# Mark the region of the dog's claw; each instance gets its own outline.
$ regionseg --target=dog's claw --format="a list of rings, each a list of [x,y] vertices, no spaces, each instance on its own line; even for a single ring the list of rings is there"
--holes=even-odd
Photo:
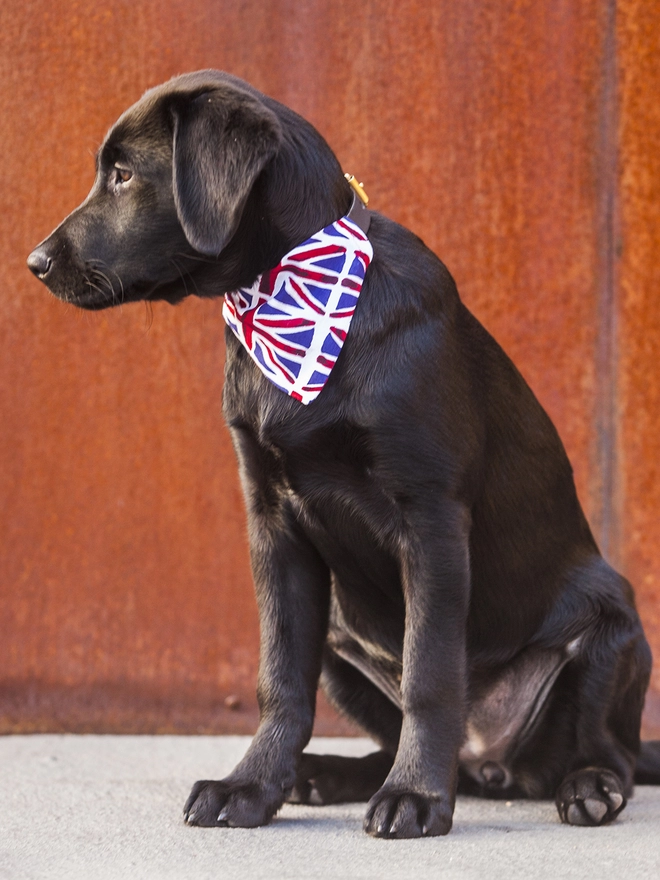
[[[620,808],[623,803],[624,799],[622,794],[618,792],[608,792],[608,796],[614,810],[616,811]]]
[[[413,791],[386,791],[381,790],[371,799],[365,819],[364,830],[370,835],[383,838],[415,838],[448,834],[452,824],[452,810],[449,800],[437,796],[433,797]]]

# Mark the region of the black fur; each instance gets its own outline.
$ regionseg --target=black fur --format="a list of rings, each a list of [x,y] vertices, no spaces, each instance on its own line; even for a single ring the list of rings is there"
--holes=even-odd
[[[202,825],[254,826],[268,822],[285,800],[320,803],[371,798],[364,827],[374,836],[397,837],[443,834],[450,830],[456,789],[497,796],[555,797],[563,822],[600,825],[616,817],[632,790],[642,709],[652,663],[628,583],[602,560],[577,499],[570,465],[553,425],[510,360],[461,302],[448,270],[414,234],[376,213],[368,233],[375,252],[346,344],[319,399],[305,407],[269,384],[228,330],[224,410],[234,439],[247,506],[252,564],[260,612],[259,729],[244,759],[227,779],[196,783],[184,810],[187,822]],[[352,197],[336,159],[321,136],[296,114],[229,75],[206,70],[175,79],[147,93],[110,131],[99,154],[97,178],[89,197],[29,258],[30,267],[60,298],[91,310],[139,299],[178,301],[188,294],[217,297],[275,266],[286,251],[347,212]],[[380,743],[381,751],[361,760],[302,754],[311,734],[319,678],[333,702]],[[658,744],[644,748],[639,780],[660,783]]]

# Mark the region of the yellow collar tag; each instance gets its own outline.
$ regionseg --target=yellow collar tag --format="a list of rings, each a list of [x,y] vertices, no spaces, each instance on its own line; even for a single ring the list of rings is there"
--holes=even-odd
[[[357,179],[351,174],[345,173],[345,177],[348,182],[365,206],[369,204],[369,198],[365,191],[363,187],[363,183],[358,183]]]

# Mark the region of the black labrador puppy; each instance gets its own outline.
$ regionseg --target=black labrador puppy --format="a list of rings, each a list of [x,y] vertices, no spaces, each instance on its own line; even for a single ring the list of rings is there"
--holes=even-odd
[[[415,837],[449,832],[457,790],[499,797],[555,797],[560,818],[571,824],[600,825],[619,815],[636,781],[660,783],[660,742],[640,746],[640,719],[652,661],[628,582],[603,561],[578,502],[570,464],[552,423],[511,361],[460,300],[449,271],[412,232],[357,203],[333,153],[315,129],[290,110],[226,73],[203,71],[179,77],[146,93],[111,129],[98,153],[96,181],[87,199],[29,257],[28,266],[60,299],[90,310],[138,300],[179,301],[189,294],[225,298],[226,318],[244,321],[228,330],[224,410],[235,444],[248,513],[251,556],[260,613],[259,728],[244,759],[226,780],[196,782],[184,810],[188,824],[250,827],[267,823],[285,800],[317,804],[370,799],[364,829],[377,837]],[[354,237],[358,262],[340,283],[358,298],[348,332],[340,326],[323,377],[306,377],[308,399],[277,382],[277,375],[296,366],[253,341],[255,296],[262,306],[260,341],[279,343],[267,318],[282,267],[289,264],[292,287],[303,300],[321,274],[327,284],[297,324],[284,321],[285,336],[330,319],[317,304],[332,293],[333,234]],[[359,760],[302,753],[311,736],[319,678],[332,702],[379,743],[381,750]],[[315,267],[294,262],[312,241],[323,258]]]

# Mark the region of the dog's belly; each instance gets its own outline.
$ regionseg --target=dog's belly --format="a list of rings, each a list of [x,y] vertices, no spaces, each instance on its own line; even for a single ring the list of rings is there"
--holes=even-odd
[[[508,787],[513,781],[511,762],[517,749],[528,737],[541,714],[556,680],[564,667],[579,651],[580,638],[576,638],[562,649],[528,647],[506,666],[496,678],[480,689],[471,703],[466,728],[466,739],[459,753],[459,761],[463,769],[479,783],[493,789]]]

